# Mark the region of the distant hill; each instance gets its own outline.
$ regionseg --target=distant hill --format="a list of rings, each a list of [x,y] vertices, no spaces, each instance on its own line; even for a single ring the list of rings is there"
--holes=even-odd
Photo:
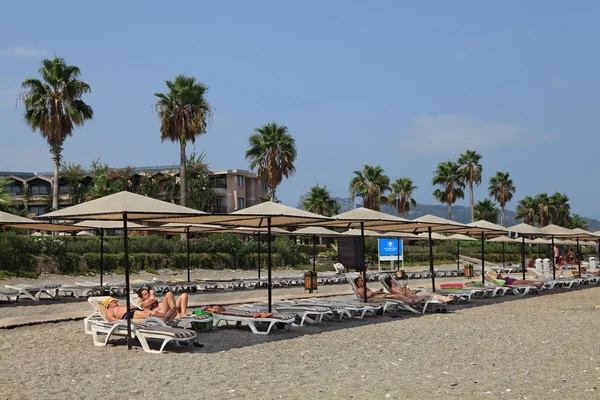
[[[447,205],[437,204],[439,205],[419,204],[406,215],[405,218],[414,219],[424,215],[432,215],[444,218],[448,217]],[[462,223],[470,223],[470,208],[460,205],[454,205],[452,208],[452,220]],[[352,209],[353,205],[353,199],[349,198],[334,197],[340,206],[340,213]],[[513,226],[523,221],[514,219],[515,212],[511,210],[505,210],[506,226]],[[600,230],[600,221],[593,219],[582,217],[587,223],[589,231],[594,232]],[[393,215],[399,215],[394,207],[387,206],[383,206],[381,211]],[[302,202],[303,198],[301,198],[298,207],[302,209]]]

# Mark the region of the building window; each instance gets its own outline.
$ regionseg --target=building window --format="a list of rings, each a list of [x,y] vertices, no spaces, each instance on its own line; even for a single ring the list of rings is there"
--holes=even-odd
[[[238,198],[237,201],[237,209],[240,210],[244,208],[245,208],[245,202],[244,198]]]
[[[22,194],[22,185],[18,183],[14,182],[7,186],[6,188],[6,192],[16,195]]]
[[[266,186],[263,180],[261,178],[260,183],[260,190],[267,190]]]
[[[40,184],[36,184],[31,186],[31,194],[34,195],[45,195],[49,194],[49,185]]]
[[[35,216],[45,214],[46,212],[46,207],[44,206],[32,206],[30,207],[29,208],[29,213],[35,215]]]
[[[237,183],[237,187],[243,187],[244,179],[244,177],[240,175],[237,175],[236,178]]]

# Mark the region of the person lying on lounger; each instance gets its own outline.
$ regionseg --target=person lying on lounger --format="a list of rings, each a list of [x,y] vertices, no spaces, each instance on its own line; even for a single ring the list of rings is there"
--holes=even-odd
[[[175,297],[171,292],[167,292],[162,300],[156,300],[154,290],[144,288],[137,290],[138,299],[135,300],[143,309],[151,311],[156,310],[165,315],[172,309],[177,310],[177,319],[187,315],[188,298],[188,294],[186,293],[181,294],[176,300]]]
[[[168,313],[164,314],[161,313],[157,310],[153,311],[147,310],[141,310],[136,307],[128,310],[126,305],[119,305],[118,300],[111,297],[107,297],[102,302],[103,306],[107,308],[106,317],[109,322],[114,322],[114,321],[130,319],[142,320],[149,317],[154,317],[162,319],[170,323],[175,317],[177,313],[176,309],[171,309]]]
[[[504,282],[503,286],[524,285],[528,285],[537,287],[539,289],[543,286],[543,282],[536,281],[522,280],[516,279],[508,276],[504,277],[499,273],[498,272],[496,279],[497,280],[503,280]]]
[[[433,292],[412,290],[405,285],[398,286],[395,281],[392,277],[388,276],[384,280],[390,289],[391,293],[405,296],[409,298],[418,298],[428,300],[436,300],[441,301],[445,304],[454,301],[454,296],[444,296]]]
[[[385,301],[386,299],[399,300],[406,302],[410,304],[415,304],[419,303],[423,301],[423,299],[405,296],[401,294],[389,294],[385,293],[383,289],[381,289],[374,291],[368,288],[366,289],[367,299],[376,302],[381,301]],[[364,283],[363,278],[359,276],[354,281],[356,285],[357,289],[357,293],[361,299],[364,298]]]

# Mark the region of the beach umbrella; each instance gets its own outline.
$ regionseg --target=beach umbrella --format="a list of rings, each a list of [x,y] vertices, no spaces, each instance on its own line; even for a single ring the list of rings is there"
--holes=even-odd
[[[514,243],[518,242],[516,239],[510,238],[506,236],[500,236],[490,239],[488,239],[488,242],[491,242],[502,243],[502,266],[505,267],[505,244],[508,243]]]
[[[448,236],[446,240],[451,241],[456,241],[457,243],[457,269],[460,269],[460,242],[463,241],[473,241],[477,240],[473,238],[459,233]]]
[[[499,235],[506,234],[507,231],[505,227],[483,220],[479,220],[472,223],[466,224],[461,228],[455,230],[455,232],[470,235],[479,235],[481,242],[481,275],[482,283],[485,283],[485,241],[486,235]]]
[[[568,236],[572,234],[571,230],[554,224],[549,224],[549,225],[539,228],[540,232],[547,236],[551,236],[551,245],[554,252],[555,237],[561,237]],[[552,262],[553,278],[556,279],[556,261],[553,252]],[[559,244],[563,244],[557,242]]]
[[[100,286],[103,286],[103,278],[104,256],[104,235],[106,229],[123,229],[123,224],[119,221],[110,221],[90,220],[86,220],[73,224],[73,226],[88,229],[94,229],[100,232]],[[129,228],[144,228],[147,226],[134,223],[129,223]]]
[[[540,229],[528,224],[523,223],[506,228],[511,232],[515,232],[521,236],[521,251],[522,273],[522,279],[525,280],[526,269],[525,258],[525,236],[529,237],[542,236],[543,234]]]
[[[8,226],[20,229],[25,229],[56,232],[77,232],[85,229],[78,228],[71,225],[48,223],[18,216],[7,212],[0,211],[0,225]]]
[[[267,228],[259,228],[240,227],[236,228],[225,228],[218,233],[234,233],[244,235],[257,235],[257,278],[260,279],[261,277],[261,234],[265,235],[267,232]],[[283,235],[290,234],[290,232],[284,229],[272,227],[270,232],[273,234]]]
[[[579,276],[581,276],[581,259],[580,240],[590,239],[594,239],[596,240],[600,239],[600,236],[596,235],[593,233],[583,229],[579,228],[571,229],[572,234],[568,237],[576,239],[577,252],[578,268]]]
[[[190,251],[190,232],[217,232],[224,229],[224,228],[218,225],[206,224],[191,224],[169,223],[157,227],[138,226],[133,228],[132,230],[156,231],[174,233],[185,233],[186,241],[186,250],[187,256],[186,260],[187,268],[187,279],[188,283],[191,282]]]
[[[63,209],[55,211],[36,217],[40,219],[57,220],[108,220],[121,221],[123,230],[126,297],[126,308],[130,310],[130,277],[129,264],[128,223],[132,220],[145,220],[159,217],[190,216],[195,216],[199,218],[211,215],[204,212],[124,191]],[[127,335],[128,349],[132,349],[131,338],[131,320],[127,319],[128,337]]]
[[[343,234],[323,227],[315,226],[311,226],[309,227],[301,228],[297,230],[292,232],[288,232],[288,234],[298,236],[306,236],[312,238],[313,246],[313,272],[316,272],[316,237],[333,237],[342,236]]]
[[[455,232],[465,227],[466,225],[458,222],[428,214],[412,220],[412,222],[418,225],[411,231],[414,233],[423,232],[428,234],[430,271],[433,293],[436,289],[435,280],[435,275],[433,253],[433,241],[436,236],[440,240],[447,240],[447,237],[442,235],[437,236],[436,232]],[[407,226],[402,228],[403,230],[407,229],[411,226]]]

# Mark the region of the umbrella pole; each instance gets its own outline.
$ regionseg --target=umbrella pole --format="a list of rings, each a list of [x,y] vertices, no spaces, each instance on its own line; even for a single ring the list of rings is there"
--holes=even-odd
[[[313,235],[313,272],[316,272],[316,235]],[[312,287],[312,282],[311,285]]]
[[[556,268],[554,254],[554,245],[555,247],[554,240],[554,236],[551,236],[552,248],[552,255],[551,260],[552,258],[552,263],[553,279],[556,279]]]
[[[365,255],[365,248],[364,227],[364,222],[360,222],[361,232],[362,249],[363,275],[363,292],[364,302],[366,303],[368,302],[367,291],[366,264]]]
[[[522,270],[522,277],[524,281],[525,279],[525,273],[526,269],[525,260],[525,237],[523,236],[522,235],[521,252]]]
[[[460,241],[457,241],[457,270],[460,270]]]
[[[430,269],[432,285],[432,289],[434,293],[436,291],[435,284],[435,279],[434,264],[433,260],[432,239],[432,227],[430,226],[428,227],[429,245],[429,251]]]
[[[187,258],[187,279],[188,283],[191,282],[190,277],[190,237],[189,239],[190,228],[188,225],[186,228],[186,238]]]
[[[268,313],[272,312],[272,269],[271,246],[271,217],[267,218],[268,223],[268,227],[267,231],[268,237]]]
[[[100,230],[100,241],[101,239],[100,248],[100,286],[103,286],[103,281],[104,253],[104,230],[102,227]]]
[[[261,269],[261,239],[260,230],[258,233],[258,265],[257,269],[258,273],[258,279],[260,279]]]
[[[400,237],[397,237],[397,270],[400,270]]]
[[[541,244],[538,244],[538,252],[539,258],[542,258],[541,248]]]
[[[579,239],[577,236],[576,240],[577,244],[577,253],[578,267],[578,271],[580,278],[581,276],[581,266],[580,253],[581,255]]]
[[[125,211],[123,214],[124,246],[124,253],[125,275],[125,286],[126,306],[127,314],[131,308],[129,292],[130,294],[130,276],[128,252],[128,241],[127,218],[127,214]],[[131,318],[127,318],[127,345],[129,350],[133,349],[132,348],[131,327]]]
[[[502,265],[504,269],[505,267],[505,244],[506,243],[502,242]]]
[[[484,233],[482,230],[481,235],[481,241],[482,243],[481,247],[482,267],[482,273],[481,271],[482,277],[482,282],[484,285],[485,287],[485,240]]]

